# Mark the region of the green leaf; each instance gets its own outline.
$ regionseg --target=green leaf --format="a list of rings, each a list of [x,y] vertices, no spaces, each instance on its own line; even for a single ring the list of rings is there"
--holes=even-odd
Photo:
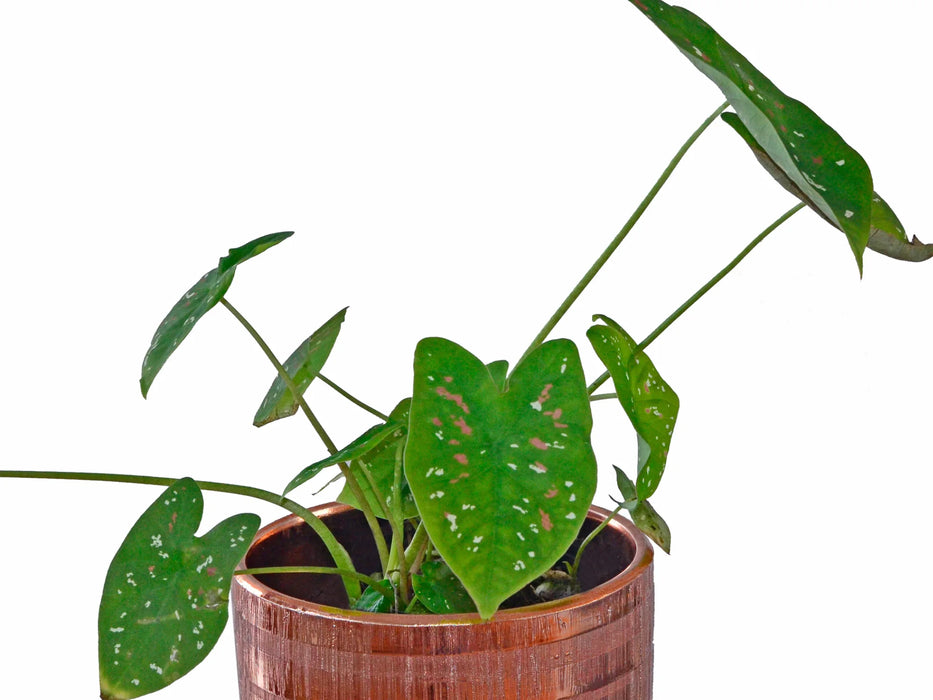
[[[501,391],[505,390],[508,373],[509,362],[503,360],[499,360],[487,364],[487,367],[496,385]]]
[[[656,490],[665,469],[671,438],[679,409],[679,398],[667,383],[663,380],[651,361],[643,352],[633,355],[637,343],[617,324],[606,316],[598,315],[593,319],[603,321],[606,325],[594,325],[586,333],[596,353],[611,375],[620,403],[630,419],[638,437],[637,499],[644,500],[651,496]]]
[[[282,494],[285,495],[310,479],[323,469],[340,463],[358,458],[369,452],[376,446],[387,439],[401,427],[399,423],[392,422],[374,425],[348,445],[335,453],[303,469],[286,487]]]
[[[614,466],[617,477],[617,484],[624,501],[624,505],[630,512],[633,521],[638,528],[657,544],[668,554],[670,554],[671,538],[670,528],[664,520],[647,500],[637,500],[635,485],[621,469]]]
[[[414,359],[414,388],[404,468],[425,527],[439,553],[466,588],[484,619],[491,617],[501,602],[549,569],[572,544],[585,518],[596,487],[596,461],[590,443],[592,420],[583,372],[576,347],[568,340],[553,340],[538,347],[513,371],[507,392],[500,390],[484,363],[458,345],[439,337],[419,341]]]
[[[368,587],[352,606],[353,610],[368,612],[386,613],[392,612],[395,605],[395,596],[394,591],[388,581],[380,581],[380,587],[372,586]]]
[[[395,478],[396,457],[400,445],[406,444],[411,399],[407,398],[400,402],[389,415],[390,423],[396,427],[388,438],[377,444],[371,449],[351,462],[350,469],[355,476],[372,510],[377,517],[387,519],[393,504],[393,490]],[[418,513],[410,487],[403,473],[400,488],[401,509],[403,518],[417,517]],[[344,486],[337,498],[338,502],[358,508],[360,504],[348,486]],[[369,481],[362,472],[364,467],[369,473],[384,501],[376,496]]]
[[[264,236],[231,251],[229,255],[221,259],[219,266],[204,274],[200,280],[187,291],[172,308],[157,328],[143,361],[140,383],[142,393],[145,398],[155,378],[167,360],[202,317],[220,301],[232,283],[237,264],[250,258],[291,235],[291,231]]]
[[[873,193],[872,200],[870,235],[868,242],[868,248],[893,258],[908,261],[918,262],[933,258],[933,244],[924,244],[916,238],[909,239],[901,223],[893,211],[877,193]],[[747,143],[762,166],[777,182],[823,217],[822,212],[771,158],[767,152],[761,147],[738,117],[732,113],[724,113],[721,118],[733,128]],[[830,224],[836,225],[824,216]]]
[[[117,552],[107,573],[100,605],[98,626],[101,697],[105,699],[133,698],[159,690],[181,677],[202,661],[213,647],[227,623],[229,589],[236,565],[244,555],[260,524],[259,516],[242,513],[225,520],[202,537],[194,537],[202,518],[203,500],[196,482],[186,477],[174,483],[149,507],[132,528]]]
[[[423,563],[421,573],[412,575],[412,583],[414,591],[419,599],[432,614],[450,614],[476,612],[476,607],[472,599],[460,581],[453,573],[447,564],[442,561],[428,561]]]
[[[286,372],[293,380],[300,394],[304,392],[323,367],[334,345],[347,311],[345,307],[336,314],[307,338],[289,357],[283,365]],[[276,375],[254,418],[253,425],[260,427],[278,419],[293,415],[297,412],[299,405],[298,398],[294,396],[280,375]]]
[[[869,241],[872,203],[872,176],[864,159],[807,106],[782,92],[741,54],[700,18],[683,8],[671,6],[660,0],[631,0],[684,54],[693,64],[720,88],[753,138],[818,211],[846,236],[861,271],[863,252]]]
[[[228,255],[221,258],[218,267],[219,272],[223,273],[232,268],[249,259],[258,255],[266,250],[290,237],[294,232],[282,232],[267,235],[257,238],[242,246],[236,248],[230,249]]]

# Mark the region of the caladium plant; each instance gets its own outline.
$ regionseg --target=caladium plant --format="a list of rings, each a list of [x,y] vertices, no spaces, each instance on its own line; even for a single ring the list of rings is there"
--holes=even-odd
[[[591,443],[593,401],[617,400],[638,442],[633,455],[612,455],[618,506],[661,548],[670,552],[671,530],[649,500],[657,492],[671,456],[681,399],[646,353],[648,346],[782,223],[806,206],[841,233],[862,274],[866,249],[909,262],[933,258],[933,246],[909,237],[897,216],[876,192],[867,162],[809,107],[786,94],[704,21],[687,10],[656,0],[631,1],[727,99],[689,138],[641,204],[513,366],[498,357],[478,358],[456,339],[425,337],[412,351],[411,391],[385,414],[348,393],[322,373],[348,315],[339,298],[322,314],[321,325],[282,361],[226,296],[239,266],[289,239],[291,231],[265,235],[233,249],[185,292],[158,327],[143,361],[140,384],[144,398],[167,362],[204,315],[218,305],[227,309],[260,346],[276,371],[253,419],[256,427],[300,413],[315,427],[327,452],[309,457],[310,465],[282,475],[282,494],[245,486],[194,480],[107,474],[0,471],[5,476],[121,481],[161,485],[166,489],[131,529],[108,570],[100,607],[99,650],[102,698],[130,698],[156,691],[194,668],[215,644],[226,623],[228,590],[244,551],[260,524],[250,513],[232,516],[198,539],[194,534],[200,522],[204,490],[230,492],[275,503],[304,518],[328,546],[354,609],[373,612],[475,613],[485,621],[522,590],[543,591],[576,538],[595,493],[601,462]],[[625,330],[624,309],[596,309],[584,343],[550,338],[555,326],[631,230],[692,143],[719,118],[749,146],[760,163],[798,202],[766,228],[732,261],[639,343]],[[380,558],[382,573],[357,572],[339,541],[292,494],[336,470],[344,483],[338,500],[363,511]],[[327,383],[374,417],[347,445],[335,444],[303,395],[314,381]],[[580,355],[591,351],[606,371],[588,382]],[[575,566],[567,566],[570,582],[565,591],[574,591]],[[613,392],[597,393],[611,379]]]

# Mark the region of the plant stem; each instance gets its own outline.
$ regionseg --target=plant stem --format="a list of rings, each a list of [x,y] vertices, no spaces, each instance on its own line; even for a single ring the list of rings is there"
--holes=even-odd
[[[326,384],[342,396],[359,407],[384,421],[388,421],[389,417],[376,409],[370,406],[343,389],[331,380],[322,374],[318,373],[316,377]]]
[[[802,201],[783,214],[751,241],[738,255],[671,314],[632,351],[633,355],[643,351],[675,321],[695,303],[701,298],[730,272],[759,244],[771,233],[806,205]],[[588,388],[590,395],[608,379],[610,375],[608,371],[599,376]],[[591,400],[595,400],[594,396]]]
[[[595,394],[590,396],[590,401],[591,403],[596,401],[614,399],[618,399],[618,394],[613,392],[614,393]]]
[[[260,347],[274,367],[325,445],[331,455],[336,453],[338,449],[312,411],[299,390],[293,379],[258,332],[248,321],[226,298],[222,297],[220,302],[243,326]],[[378,522],[358,482],[347,464],[341,462],[339,466],[348,486],[356,499],[376,542],[380,555],[387,550],[384,536]],[[382,565],[386,563],[383,558]]]
[[[350,570],[334,567],[310,566],[276,566],[274,567],[261,567],[242,569],[234,571],[234,575],[250,575],[254,576],[272,574],[305,573],[326,575],[330,574],[353,578],[372,587],[378,588],[383,582],[370,576],[358,573],[354,570]]]
[[[350,571],[354,569],[353,563],[346,551],[323,522],[312,512],[291,499],[263,489],[235,484],[199,480],[195,482],[201,490],[227,493],[251,497],[277,505],[302,518],[322,540],[326,548],[340,568]],[[163,486],[169,486],[176,482],[174,478],[139,475],[84,472],[39,471],[16,471],[0,470],[0,478],[24,478],[126,483]],[[350,601],[356,600],[361,593],[358,581],[353,577],[345,575],[343,579]]]
[[[580,564],[584,550],[621,510],[624,506],[620,504],[616,509],[599,524],[584,540],[578,549],[571,569],[569,573],[572,579],[576,580]]]
[[[538,334],[515,365],[517,367],[537,347],[542,343],[611,256],[637,222],[673,172],[691,146],[699,137],[727,107],[729,103],[725,102],[716,109],[696,130],[681,147],[649,192],[637,207],[623,227],[573,289]]]

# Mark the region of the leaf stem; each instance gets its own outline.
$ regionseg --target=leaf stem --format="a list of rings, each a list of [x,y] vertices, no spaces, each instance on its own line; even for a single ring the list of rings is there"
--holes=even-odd
[[[675,321],[729,273],[759,244],[771,233],[807,204],[800,202],[783,214],[765,229],[742,250],[737,256],[672,313],[633,350],[633,355],[643,351]],[[599,376],[588,388],[589,393],[593,394],[610,376],[608,371]],[[591,400],[595,400],[594,396]]]
[[[288,498],[266,490],[248,486],[219,482],[197,480],[196,483],[201,490],[229,493],[258,499],[277,505],[302,518],[322,540],[326,548],[340,568],[349,571],[354,570],[353,563],[346,551],[326,525],[312,512],[298,503]],[[178,479],[174,478],[138,475],[84,472],[0,470],[0,478],[24,478],[125,483],[164,486],[171,486]],[[361,592],[357,578],[344,576],[343,581],[351,602],[359,598]]]
[[[595,538],[624,507],[620,505],[608,516],[592,531],[586,537],[579,547],[570,571],[568,572],[572,579],[576,580],[583,553],[586,548]]]
[[[646,210],[691,146],[728,106],[729,102],[725,102],[706,118],[680,148],[651,189],[632,214],[623,227],[577,284],[540,331],[516,364],[516,368],[537,347],[542,343],[615,251]]]
[[[337,567],[309,566],[276,566],[272,567],[259,567],[235,570],[233,575],[250,575],[254,576],[272,574],[303,573],[330,575],[339,575],[343,577],[349,577],[378,589],[382,585],[382,581],[356,571]]]
[[[360,400],[342,388],[322,374],[318,373],[316,377],[326,384],[342,396],[359,407],[384,421],[389,422],[389,416],[384,414]]]

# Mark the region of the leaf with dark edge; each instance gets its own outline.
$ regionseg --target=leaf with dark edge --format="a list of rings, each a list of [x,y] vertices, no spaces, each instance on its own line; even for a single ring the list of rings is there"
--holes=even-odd
[[[414,591],[418,598],[432,614],[451,614],[476,612],[476,607],[471,597],[457,577],[453,573],[444,561],[428,561],[423,563],[421,573],[412,575],[412,583]]]
[[[659,374],[651,361],[643,352],[633,355],[637,343],[616,323],[603,315],[595,315],[593,321],[602,321],[605,325],[593,325],[587,332],[587,336],[599,358],[609,371],[621,405],[630,419],[638,437],[637,499],[644,500],[651,496],[657,488],[665,468],[672,435],[679,409],[679,398]]]
[[[552,340],[538,347],[512,372],[507,391],[502,392],[483,363],[459,345],[441,338],[426,338],[417,345],[414,362],[414,387],[404,468],[424,524],[435,547],[472,597],[482,618],[489,619],[504,600],[549,569],[571,545],[583,523],[596,487],[596,461],[590,443],[592,420],[584,376],[576,346],[569,340]]]
[[[394,432],[386,439],[352,461],[350,467],[374,514],[380,518],[387,519],[387,510],[394,506],[393,492],[396,462],[399,447],[406,443],[411,399],[406,397],[389,413],[389,422],[395,426]],[[417,517],[418,511],[408,483],[403,472],[400,487],[401,510],[403,519]],[[361,506],[349,487],[345,485],[337,498],[338,502],[357,508]],[[377,498],[361,467],[365,467],[380,493],[385,498],[385,502]]]
[[[203,499],[196,482],[188,477],[174,483],[148,508],[131,529],[116,554],[107,573],[100,605],[98,626],[101,697],[107,700],[134,698],[159,690],[181,677],[202,661],[213,647],[227,623],[229,590],[236,565],[244,555],[259,527],[260,518],[252,514],[235,515],[223,521],[202,537],[195,536],[202,517]]]
[[[402,426],[398,423],[390,422],[374,425],[345,447],[333,454],[303,469],[285,488],[283,495],[287,494],[313,477],[325,468],[360,457],[370,451],[376,446],[387,439]]]
[[[344,308],[321,326],[296,349],[283,364],[284,369],[294,382],[300,394],[304,392],[323,367],[333,347],[348,309]],[[289,389],[281,376],[276,375],[254,418],[253,424],[259,427],[279,419],[294,415],[298,410],[299,402]]]
[[[633,521],[638,528],[668,554],[670,554],[671,538],[670,528],[664,520],[647,500],[637,500],[635,485],[621,469],[614,466],[617,477],[617,484],[625,504],[631,515]]]
[[[285,232],[261,237],[230,251],[230,255],[220,259],[220,265],[204,274],[200,280],[192,286],[172,308],[157,328],[143,361],[140,382],[142,394],[145,398],[155,378],[167,360],[202,317],[220,301],[232,283],[237,264],[254,256],[290,236],[293,232]]]
[[[661,0],[631,0],[683,53],[692,63],[721,89],[745,126],[778,167],[804,194],[828,221],[845,234],[861,272],[863,252],[869,241],[872,207],[872,176],[864,159],[806,105],[784,94],[765,76],[700,18],[684,8],[669,5]]]
[[[909,239],[902,224],[888,205],[877,193],[873,193],[872,200],[870,236],[867,244],[869,249],[899,260],[918,262],[930,259],[933,255],[933,244],[924,244],[915,237]],[[735,113],[724,113],[721,118],[728,124],[743,138],[765,170],[784,188],[802,201],[831,224],[834,225],[805,194],[771,158],[768,154],[757,142]]]

